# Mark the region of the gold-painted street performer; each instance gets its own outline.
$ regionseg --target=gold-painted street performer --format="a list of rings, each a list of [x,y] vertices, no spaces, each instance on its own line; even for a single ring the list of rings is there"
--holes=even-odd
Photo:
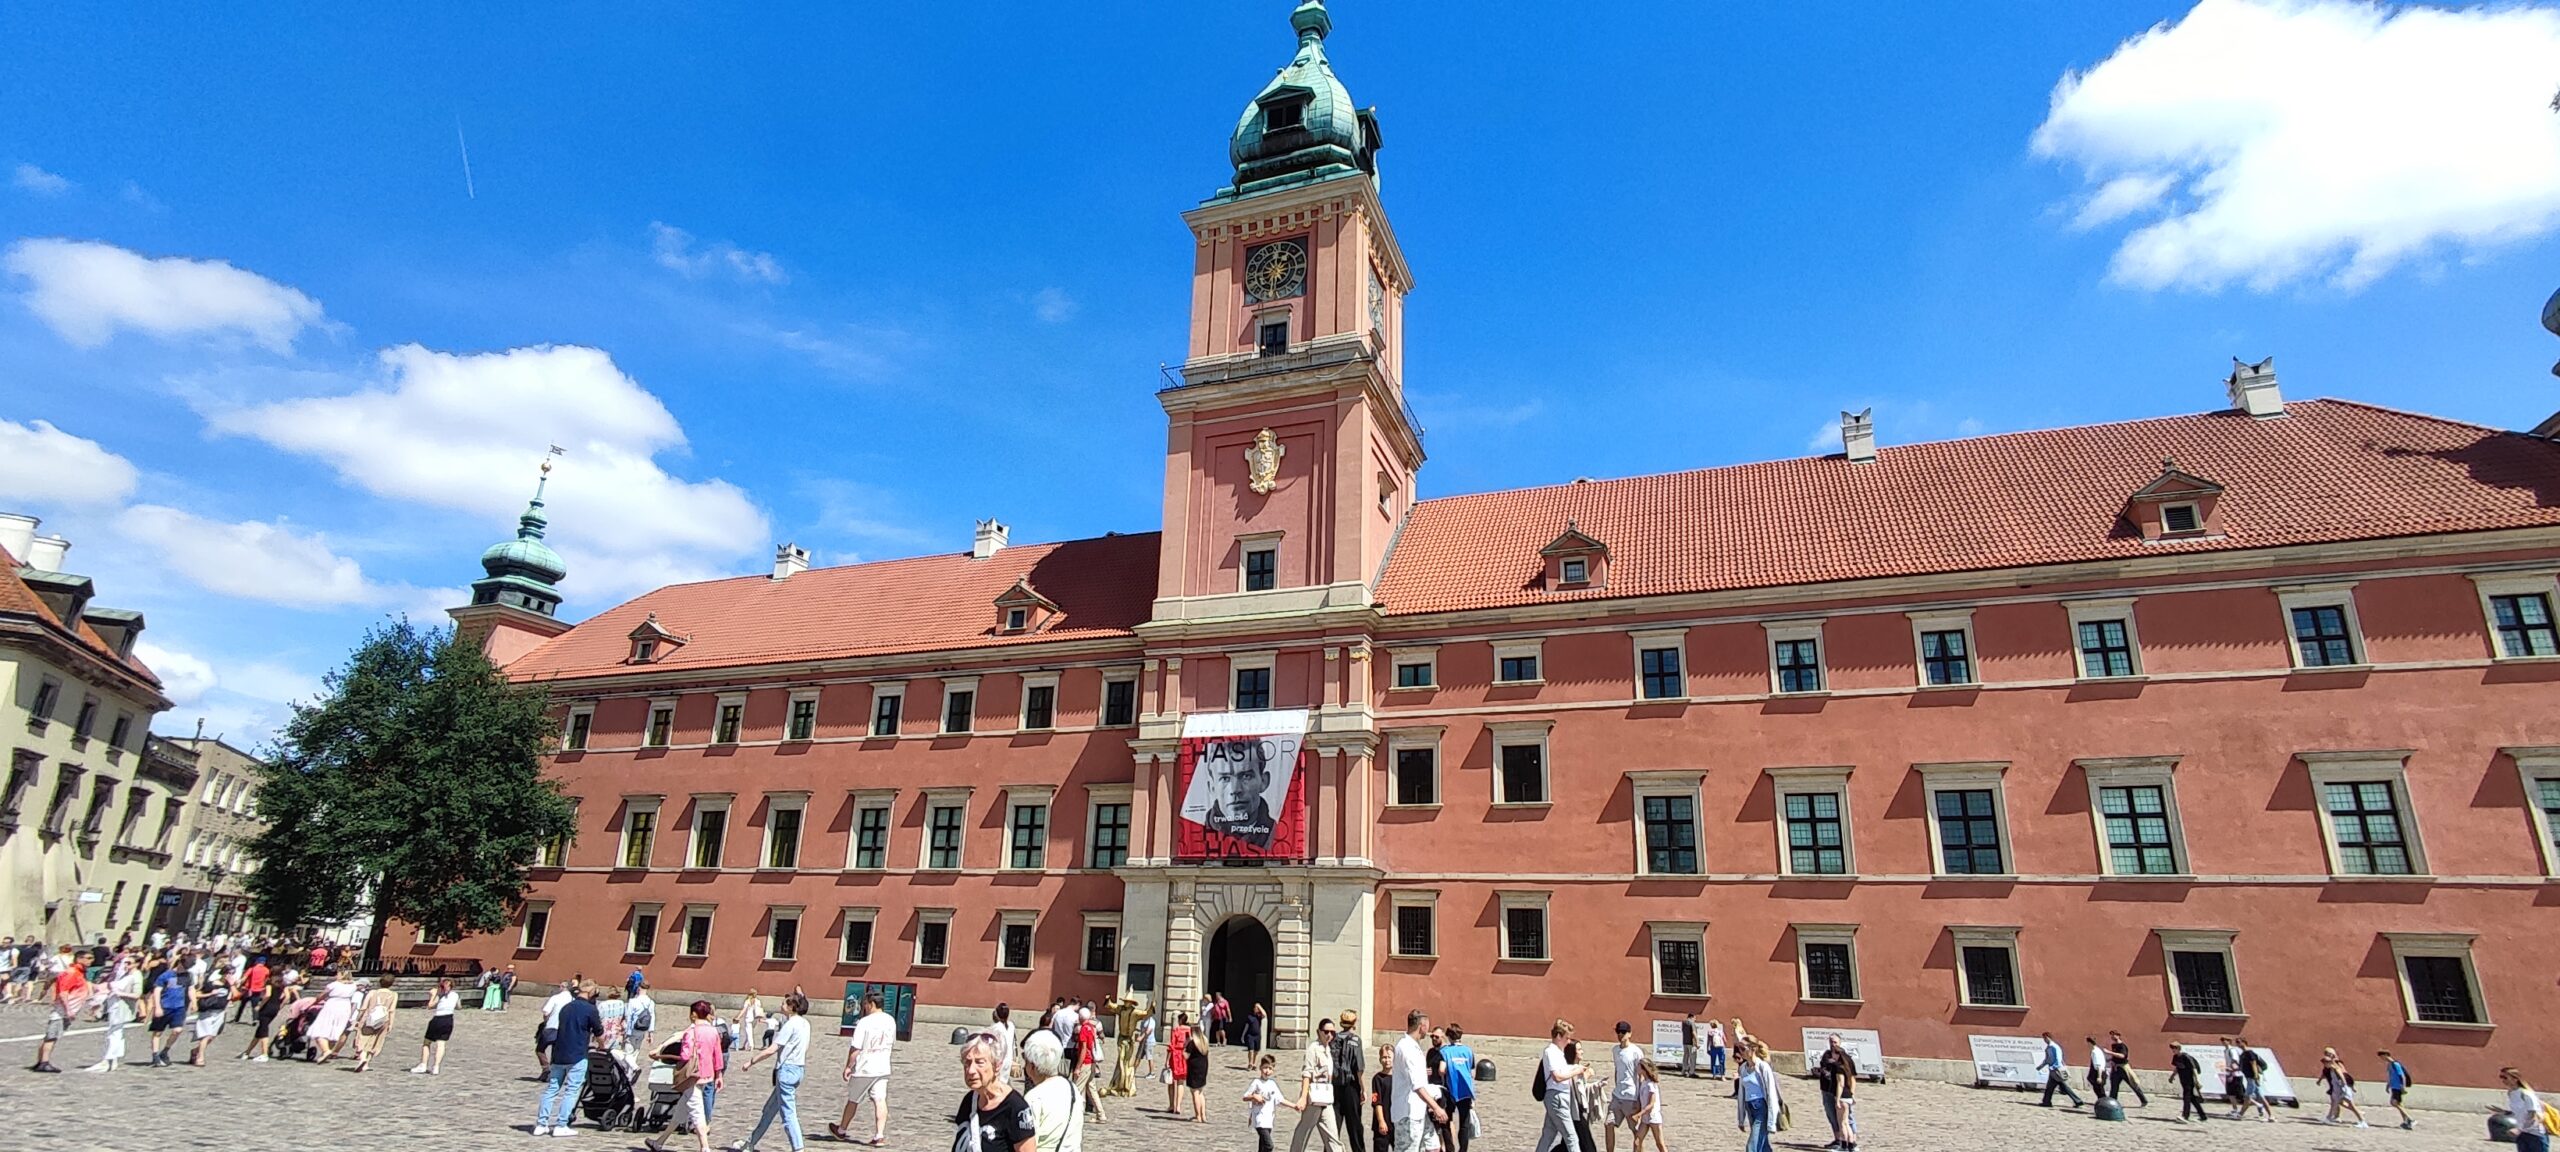
[[[1138,1058],[1137,1039],[1141,1023],[1151,1019],[1154,1011],[1142,999],[1113,997],[1104,1003],[1103,1008],[1114,1015],[1117,1044],[1117,1061],[1106,1095],[1113,1096],[1135,1096],[1133,1070]]]

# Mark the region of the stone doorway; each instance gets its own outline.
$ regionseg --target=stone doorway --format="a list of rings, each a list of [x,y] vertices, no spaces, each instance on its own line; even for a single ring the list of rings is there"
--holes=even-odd
[[[1210,936],[1203,955],[1203,988],[1207,993],[1223,994],[1230,1003],[1236,1026],[1229,1036],[1232,1042],[1257,1003],[1276,1016],[1274,997],[1277,951],[1271,931],[1251,915],[1235,915],[1224,920]]]

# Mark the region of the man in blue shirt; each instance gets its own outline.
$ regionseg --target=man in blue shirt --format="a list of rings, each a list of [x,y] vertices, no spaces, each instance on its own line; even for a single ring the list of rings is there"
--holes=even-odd
[[[1456,1152],[1467,1152],[1471,1141],[1472,1106],[1476,1091],[1473,1079],[1473,1065],[1477,1059],[1470,1046],[1463,1043],[1464,1031],[1459,1025],[1452,1023],[1446,1029],[1447,1042],[1439,1048],[1449,1103],[1449,1125]]]
[[[169,1048],[183,1033],[188,1005],[188,957],[182,953],[152,981],[157,1008],[150,1027],[153,1044],[150,1064],[155,1067],[170,1067]]]
[[[2041,1034],[2045,1051],[2036,1070],[2045,1072],[2046,1076],[2042,1105],[2051,1108],[2053,1095],[2057,1089],[2069,1098],[2074,1108],[2084,1105],[2068,1082],[2067,1064],[2061,1047],[2049,1031]]]
[[[2400,1116],[2402,1130],[2414,1129],[2414,1121],[2403,1102],[2405,1093],[2412,1083],[2408,1071],[2388,1050],[2379,1050],[2376,1055],[2385,1062],[2387,1079],[2386,1086],[2391,1104]]]
[[[540,1137],[569,1130],[586,1079],[588,1052],[601,1040],[604,1031],[601,1013],[594,1004],[595,985],[581,979],[570,990],[572,994],[559,1011],[556,1035],[549,1049],[550,1060],[532,1134]]]

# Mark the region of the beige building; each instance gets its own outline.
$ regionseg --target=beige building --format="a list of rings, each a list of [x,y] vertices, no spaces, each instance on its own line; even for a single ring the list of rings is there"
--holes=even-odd
[[[261,762],[218,738],[198,738],[154,741],[187,752],[195,761],[200,777],[179,826],[176,842],[180,846],[149,923],[152,928],[198,936],[239,932],[248,924],[249,900],[242,880],[256,866],[247,848],[264,825],[256,814],[254,789]]]
[[[197,777],[192,752],[158,749],[148,735],[153,717],[170,706],[155,676],[132,653],[145,622],[139,612],[96,606],[92,580],[64,571],[68,540],[38,534],[39,520],[0,513],[0,742],[7,745],[6,777],[0,781],[0,934],[58,942],[107,940],[141,928],[170,860],[170,845]]]

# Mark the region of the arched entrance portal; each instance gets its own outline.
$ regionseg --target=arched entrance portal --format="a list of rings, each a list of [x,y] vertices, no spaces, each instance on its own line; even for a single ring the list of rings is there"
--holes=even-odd
[[[1210,937],[1204,959],[1204,990],[1224,995],[1231,1004],[1238,1025],[1249,1016],[1254,1005],[1259,1004],[1271,1011],[1273,1005],[1275,954],[1274,937],[1264,925],[1251,916],[1239,915],[1226,919]],[[1178,1012],[1188,1006],[1176,1006]]]

